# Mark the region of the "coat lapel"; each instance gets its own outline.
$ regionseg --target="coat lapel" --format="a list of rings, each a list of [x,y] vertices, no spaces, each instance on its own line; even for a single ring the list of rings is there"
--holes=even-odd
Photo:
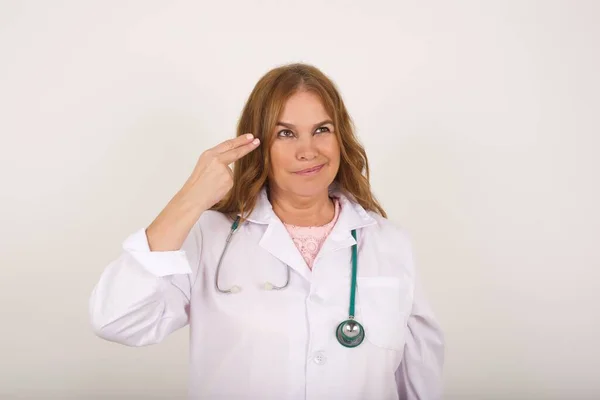
[[[351,272],[351,246],[357,244],[360,258],[361,228],[376,224],[376,220],[368,214],[364,208],[339,191],[334,191],[332,195],[338,197],[340,201],[341,209],[338,219],[331,232],[326,239],[315,260],[313,267],[313,281],[328,282],[333,286],[350,278]],[[355,228],[357,231],[357,241],[353,238],[351,232]]]
[[[247,218],[247,222],[265,225],[268,225],[259,242],[259,246],[263,248],[273,256],[291,268],[307,281],[310,281],[310,271],[303,258],[285,227],[281,221],[274,212],[266,192],[266,188],[263,188],[260,193],[255,206],[253,210]]]
[[[324,243],[319,253],[319,256],[326,256],[330,253],[345,248],[349,247],[357,243],[351,234],[352,229],[357,229],[357,235],[360,236],[360,228],[375,224],[376,222],[359,204],[352,201],[345,195],[339,191],[331,191],[331,195],[339,198],[341,209],[338,219],[331,232]]]
[[[287,265],[308,281],[310,281],[310,271],[300,252],[294,243],[290,235],[279,218],[275,218],[269,225],[259,243],[259,245],[278,259]]]

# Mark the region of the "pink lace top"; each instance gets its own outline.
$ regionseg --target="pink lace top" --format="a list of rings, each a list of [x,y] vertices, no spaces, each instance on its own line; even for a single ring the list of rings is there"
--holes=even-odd
[[[308,267],[312,270],[313,263],[322,245],[335,224],[338,218],[340,210],[340,204],[338,199],[334,197],[334,206],[335,210],[333,219],[328,224],[320,226],[312,226],[306,227],[284,224],[287,230],[290,234],[296,246],[302,255]]]

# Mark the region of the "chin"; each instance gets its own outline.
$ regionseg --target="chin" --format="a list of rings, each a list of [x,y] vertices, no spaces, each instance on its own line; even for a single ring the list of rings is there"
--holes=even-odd
[[[318,181],[308,181],[300,183],[297,183],[290,185],[290,191],[294,193],[299,196],[306,197],[312,197],[320,195],[324,192],[327,192],[333,180],[320,180]]]

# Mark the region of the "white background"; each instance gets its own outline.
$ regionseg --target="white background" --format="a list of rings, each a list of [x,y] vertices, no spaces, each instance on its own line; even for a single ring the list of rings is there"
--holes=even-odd
[[[599,140],[600,1],[219,1],[5,1],[0,1],[0,276],[0,398],[182,399],[187,389],[187,328],[177,332],[159,346],[135,349],[105,342],[91,334],[87,311],[88,297],[103,268],[119,253],[122,239],[149,223],[186,179],[202,150],[232,136],[244,101],[260,76],[272,67],[300,60],[318,66],[339,85],[370,158],[373,188],[395,222],[409,230],[429,297],[447,337],[446,399],[600,399],[600,251],[600,181]]]

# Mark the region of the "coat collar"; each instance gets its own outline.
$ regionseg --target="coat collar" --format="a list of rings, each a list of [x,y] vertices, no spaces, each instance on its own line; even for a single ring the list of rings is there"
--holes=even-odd
[[[274,212],[272,206],[267,196],[266,188],[262,188],[255,207],[245,221],[268,226],[260,240],[259,245],[294,270],[307,281],[311,281],[311,273],[279,217]],[[338,250],[350,247],[358,242],[351,236],[351,230],[357,229],[378,223],[368,212],[349,195],[345,193],[336,186],[332,186],[329,191],[332,196],[339,198],[341,210],[337,221],[315,260],[315,266],[318,259],[326,256]]]

